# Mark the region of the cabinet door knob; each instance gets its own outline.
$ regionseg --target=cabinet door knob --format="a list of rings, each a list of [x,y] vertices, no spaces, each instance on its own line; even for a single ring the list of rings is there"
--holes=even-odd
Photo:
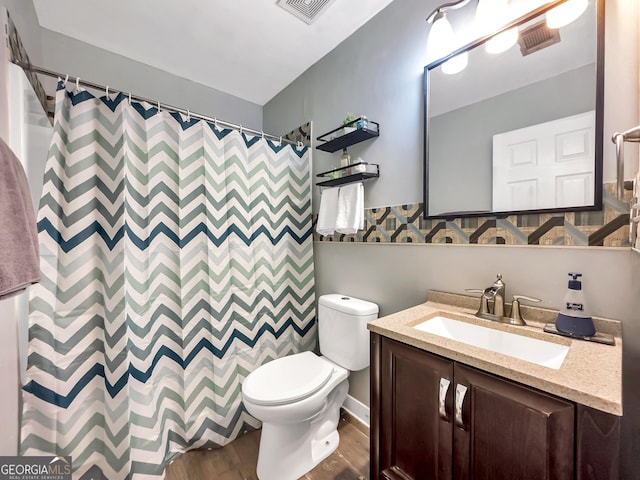
[[[446,398],[449,388],[451,381],[445,378],[440,378],[439,395],[439,414],[440,418],[448,422],[449,420],[446,411]]]
[[[461,384],[456,385],[455,406],[455,424],[459,427],[463,429],[465,428],[463,417],[463,405],[466,393],[469,388]]]

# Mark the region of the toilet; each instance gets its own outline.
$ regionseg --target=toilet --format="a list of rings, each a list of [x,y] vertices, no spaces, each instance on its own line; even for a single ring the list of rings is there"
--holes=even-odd
[[[295,480],[304,475],[332,453],[338,447],[339,437],[337,430],[340,408],[347,396],[349,371],[361,370],[369,366],[369,335],[366,323],[378,317],[378,306],[370,302],[338,294],[327,294],[318,299],[318,329],[321,356],[307,351],[274,360],[259,367],[247,376],[242,386],[243,403],[248,412],[262,422],[262,428],[257,467],[257,475],[260,480]]]

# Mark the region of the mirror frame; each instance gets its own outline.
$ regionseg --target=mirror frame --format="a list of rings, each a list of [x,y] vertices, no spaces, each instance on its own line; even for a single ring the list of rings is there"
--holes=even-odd
[[[603,181],[604,108],[604,62],[605,51],[604,47],[605,5],[605,0],[595,0],[596,14],[596,82],[595,101],[596,118],[595,122],[594,175],[594,204],[577,207],[568,207],[507,211],[459,212],[433,215],[429,215],[428,187],[429,181],[429,71],[441,65],[451,58],[461,53],[469,51],[482,45],[495,36],[511,28],[519,26],[547,12],[567,0],[557,0],[552,3],[544,5],[515,20],[493,33],[479,38],[441,58],[429,64],[424,68],[423,93],[423,123],[424,127],[423,138],[423,202],[424,206],[423,219],[441,219],[452,220],[456,218],[483,217],[506,217],[511,215],[592,211],[602,211]]]

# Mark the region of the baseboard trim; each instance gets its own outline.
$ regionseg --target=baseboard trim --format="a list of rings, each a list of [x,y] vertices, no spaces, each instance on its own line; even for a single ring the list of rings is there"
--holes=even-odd
[[[349,413],[356,419],[368,427],[370,427],[370,408],[358,400],[353,397],[348,395],[342,407],[345,410]]]

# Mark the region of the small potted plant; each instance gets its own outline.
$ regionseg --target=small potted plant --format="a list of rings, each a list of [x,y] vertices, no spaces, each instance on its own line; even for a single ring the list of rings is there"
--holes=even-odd
[[[343,134],[345,135],[352,132],[356,130],[356,126],[352,123],[357,119],[353,113],[349,112],[348,112],[345,118],[342,123],[343,127]]]

